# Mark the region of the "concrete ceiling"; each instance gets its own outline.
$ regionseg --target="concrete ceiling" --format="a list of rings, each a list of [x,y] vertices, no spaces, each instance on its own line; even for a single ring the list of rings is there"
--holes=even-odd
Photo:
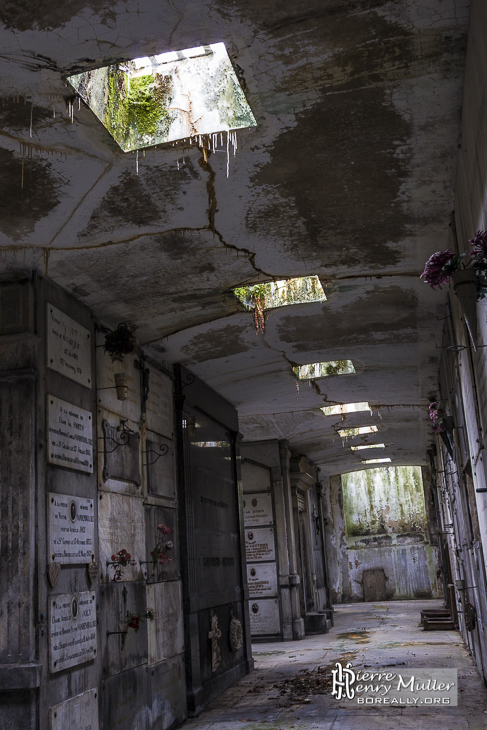
[[[285,438],[330,474],[362,468],[361,458],[390,456],[393,464],[423,464],[431,437],[426,405],[435,392],[445,295],[431,290],[418,278],[430,253],[451,245],[449,223],[453,203],[456,151],[459,144],[464,61],[469,3],[465,0],[303,0],[298,3],[250,0],[185,2],[71,0],[65,3],[4,0],[0,8],[0,69],[3,98],[0,104],[0,264],[6,276],[37,267],[84,302],[109,326],[125,320],[137,325],[137,336],[159,359],[183,363],[238,407],[242,431],[246,439]],[[131,58],[221,41],[225,42],[257,121],[257,128],[238,132],[238,151],[226,177],[226,151],[213,152],[206,162],[201,151],[191,146],[178,170],[176,149],[148,149],[136,168],[135,153],[123,153],[88,108],[75,106],[73,123],[65,103],[72,93],[63,80],[69,74]],[[233,286],[271,279],[318,274],[326,288],[327,302],[284,307],[269,312],[264,335],[256,334],[250,315],[230,293]],[[291,365],[348,358],[353,360],[357,374],[325,378],[297,389]],[[324,418],[321,405],[368,400],[374,412]],[[374,423],[380,432],[343,443],[335,429]],[[385,442],[385,450],[351,452],[351,443]]]

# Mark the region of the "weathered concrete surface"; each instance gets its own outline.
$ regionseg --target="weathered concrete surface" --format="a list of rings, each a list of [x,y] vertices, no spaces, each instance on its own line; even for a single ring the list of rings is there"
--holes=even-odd
[[[254,647],[256,671],[224,694],[197,718],[183,723],[182,730],[286,730],[291,727],[306,730],[354,730],[358,727],[364,730],[381,730],[401,727],[407,730],[432,730],[441,727],[457,730],[483,730],[487,724],[487,692],[457,631],[425,632],[418,626],[420,610],[441,606],[440,601],[402,601],[394,604],[386,603],[343,605],[337,608],[334,627],[329,634],[305,638],[301,643],[261,644]],[[314,694],[298,684],[308,671],[316,673],[326,667],[333,668],[337,661],[350,661],[355,669],[368,667],[370,672],[387,666],[386,671],[400,671],[407,668],[458,668],[458,707],[375,708],[336,701],[330,694],[330,687],[323,683],[323,694]],[[331,680],[329,671],[324,674]]]
[[[265,4],[252,0],[160,3],[126,0],[115,5],[96,0],[74,0],[61,8],[48,0],[46,5],[4,3],[0,11],[2,102],[0,106],[0,235],[1,271],[17,272],[39,267],[82,300],[110,325],[129,320],[138,326],[139,342],[152,343],[154,357],[186,364],[239,408],[245,438],[289,438],[293,449],[309,456],[328,473],[356,469],[360,462],[334,438],[334,424],[318,416],[322,403],[361,400],[390,407],[388,450],[398,463],[424,463],[428,398],[435,385],[442,294],[429,291],[417,278],[429,253],[448,246],[469,0],[369,0]],[[224,40],[258,124],[238,134],[239,153],[230,160],[230,177],[224,148],[206,158],[193,146],[178,170],[176,149],[152,149],[139,156],[138,175],[134,155],[123,153],[87,108],[74,106],[73,124],[65,102],[72,92],[63,83],[67,75],[144,55]],[[301,305],[270,313],[264,336],[255,337],[251,318],[230,293],[234,286],[259,280],[317,273],[327,285],[328,302],[318,305]],[[356,376],[317,382],[317,389],[302,387],[297,401],[291,365],[350,357],[358,366]]]
[[[326,534],[331,598],[336,603],[364,600],[364,570],[381,569],[385,575],[385,595],[388,600],[415,598],[436,598],[442,596],[443,587],[438,576],[439,555],[428,528],[421,469],[416,467],[383,468],[379,466],[329,478],[329,487],[325,489],[326,511]],[[377,457],[377,449],[367,457]]]

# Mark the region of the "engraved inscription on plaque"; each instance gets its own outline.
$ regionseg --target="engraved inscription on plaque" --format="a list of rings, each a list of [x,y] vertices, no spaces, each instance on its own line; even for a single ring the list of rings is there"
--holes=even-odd
[[[265,599],[263,600],[250,600],[249,605],[250,627],[252,635],[267,635],[281,633],[279,608],[277,599]]]
[[[71,594],[64,594],[51,597],[49,603],[49,624],[50,672],[54,673],[85,662],[94,659],[96,654],[97,634],[95,593],[89,591]]]
[[[247,565],[247,570],[249,593],[249,597],[258,597],[277,596],[277,572],[275,563],[267,563],[257,564]]]
[[[50,723],[50,730],[99,730],[98,703],[98,690],[95,688],[78,695],[59,704],[52,706],[49,711]]]
[[[48,302],[46,316],[47,348],[47,366],[67,377],[89,388],[92,386],[91,362],[91,343],[92,339],[89,330],[84,327]]]
[[[246,558],[247,562],[262,561],[271,561],[275,560],[275,553],[274,530],[272,527],[262,528],[245,528],[245,536]]]
[[[268,493],[246,493],[244,496],[244,519],[246,527],[271,524],[273,523],[273,516],[271,495]]]
[[[93,473],[93,450],[92,427],[92,416],[90,412],[48,394],[47,399],[48,427],[48,448],[47,457],[49,463],[89,473]]]
[[[94,500],[92,499],[49,493],[48,553],[50,560],[63,564],[71,564],[90,563],[94,547]]]

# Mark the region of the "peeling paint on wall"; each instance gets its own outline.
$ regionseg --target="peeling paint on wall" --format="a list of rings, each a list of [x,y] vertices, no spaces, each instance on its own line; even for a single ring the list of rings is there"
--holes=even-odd
[[[426,517],[421,469],[417,467],[391,467],[365,470],[331,478],[328,500],[328,530],[327,544],[330,554],[330,579],[333,602],[363,601],[363,570],[383,569],[386,577],[386,595],[389,600],[420,598],[435,598],[441,596],[441,587],[437,576],[438,562],[437,548],[428,542]]]
[[[419,467],[400,466],[396,467],[370,469],[342,475],[345,521],[347,537],[367,535],[388,535],[402,533],[409,533],[423,535],[426,529],[426,517],[421,472]]]

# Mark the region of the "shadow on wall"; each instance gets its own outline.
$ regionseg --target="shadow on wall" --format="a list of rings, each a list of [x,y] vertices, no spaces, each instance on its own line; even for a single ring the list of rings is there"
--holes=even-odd
[[[438,560],[437,548],[429,543],[421,467],[400,466],[365,470],[342,475],[333,479],[330,508],[333,525],[331,539],[337,560],[332,581],[334,602],[373,600],[422,599],[440,597],[437,574]]]

